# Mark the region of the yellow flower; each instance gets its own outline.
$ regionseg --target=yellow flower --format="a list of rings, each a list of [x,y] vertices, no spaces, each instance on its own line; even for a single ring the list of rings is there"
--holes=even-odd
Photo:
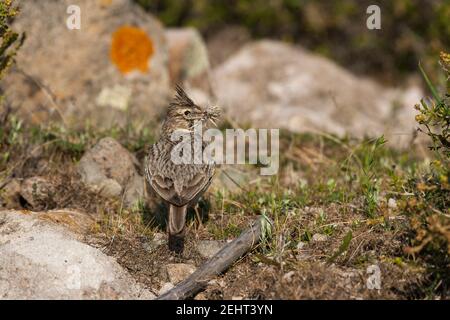
[[[419,114],[415,116],[415,120],[420,123],[424,122],[426,118],[425,117],[423,114]]]

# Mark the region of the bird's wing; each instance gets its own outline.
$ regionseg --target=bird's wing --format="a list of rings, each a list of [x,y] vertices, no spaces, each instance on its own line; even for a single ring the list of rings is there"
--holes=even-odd
[[[202,166],[194,173],[192,177],[186,178],[188,179],[175,180],[174,183],[176,195],[175,199],[176,199],[178,203],[186,204],[190,203],[194,201],[208,188],[211,183],[214,172],[213,167],[209,166]]]
[[[156,157],[152,156],[154,151],[151,149],[147,158],[145,167],[146,179],[151,187],[161,198],[170,203],[177,206],[182,206],[190,203],[195,200],[207,189],[211,182],[214,172],[214,167],[211,165],[177,165],[170,162],[170,159],[163,159],[162,161],[160,156]]]
[[[146,180],[148,181],[150,186],[160,197],[169,202],[176,194],[174,189],[173,188],[173,182],[169,179],[162,176],[158,174],[154,174],[156,175],[152,175],[152,178]]]

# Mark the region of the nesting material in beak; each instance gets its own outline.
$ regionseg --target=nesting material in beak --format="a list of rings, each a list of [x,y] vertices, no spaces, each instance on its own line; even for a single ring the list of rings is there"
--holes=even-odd
[[[217,125],[215,121],[216,120],[220,117],[221,113],[221,109],[219,107],[215,106],[210,106],[206,109],[205,114],[205,119],[211,121],[216,127]]]

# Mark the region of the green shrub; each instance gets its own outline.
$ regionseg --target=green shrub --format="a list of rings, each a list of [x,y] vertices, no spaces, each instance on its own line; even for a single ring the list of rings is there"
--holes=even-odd
[[[420,67],[424,78],[428,85],[433,97],[433,99],[428,100],[422,99],[420,104],[416,104],[415,108],[420,112],[416,117],[416,121],[423,127],[418,130],[425,133],[431,138],[433,145],[429,148],[437,152],[439,159],[449,166],[450,152],[450,96],[449,92],[440,95],[431,82],[422,67]],[[449,90],[450,66],[450,54],[441,51],[440,58],[440,63],[446,75],[446,85],[447,91]]]
[[[450,172],[450,134],[449,129],[450,121],[448,83],[449,78],[450,54],[441,52],[440,63],[445,73],[446,86],[446,93],[440,94],[436,88],[431,82],[422,67],[420,67],[424,78],[428,85],[433,97],[427,100],[423,99],[414,107],[420,112],[416,117],[416,121],[422,126],[418,130],[428,135],[432,142],[430,149],[434,151],[436,158],[431,164],[429,171],[412,179],[405,188],[414,195],[407,204],[406,211],[409,215],[412,234],[411,246],[404,249],[407,254],[420,256],[427,264],[429,271],[428,283],[430,287],[437,288],[446,295],[450,292],[450,192],[449,178]]]
[[[10,27],[10,23],[18,13],[17,7],[13,7],[13,0],[0,0],[0,79],[2,78],[9,67],[14,61],[14,57],[17,51],[23,43],[25,37],[13,31]],[[8,161],[9,155],[10,154],[7,146],[15,143],[21,128],[21,121],[12,116],[10,108],[5,106],[3,95],[0,95],[0,169],[2,169],[2,164]]]
[[[0,79],[4,74],[4,73],[13,62],[15,54],[19,48],[22,44],[25,38],[24,34],[19,35],[10,28],[10,23],[14,17],[18,14],[18,8],[13,6],[13,0],[1,0],[0,5],[0,39],[1,43],[0,46]]]

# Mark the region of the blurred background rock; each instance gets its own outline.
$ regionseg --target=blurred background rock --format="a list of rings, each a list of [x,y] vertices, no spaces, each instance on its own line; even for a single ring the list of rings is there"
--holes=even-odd
[[[178,1],[174,0],[134,0],[147,10],[158,16],[166,26],[194,26],[206,37],[208,42],[214,40],[218,33],[232,26],[240,27],[233,29],[237,35],[248,33],[254,38],[270,38],[298,44],[336,61],[347,68],[359,74],[372,74],[391,83],[417,70],[417,63],[420,59],[426,65],[437,67],[436,57],[439,51],[450,46],[450,3],[445,0],[407,0],[389,1],[351,0],[341,1],[335,0],[325,1],[303,0],[219,0],[215,1],[201,0]],[[373,3],[381,7],[382,30],[370,30],[366,29],[367,7]],[[222,39],[232,42],[236,40],[229,36]]]

